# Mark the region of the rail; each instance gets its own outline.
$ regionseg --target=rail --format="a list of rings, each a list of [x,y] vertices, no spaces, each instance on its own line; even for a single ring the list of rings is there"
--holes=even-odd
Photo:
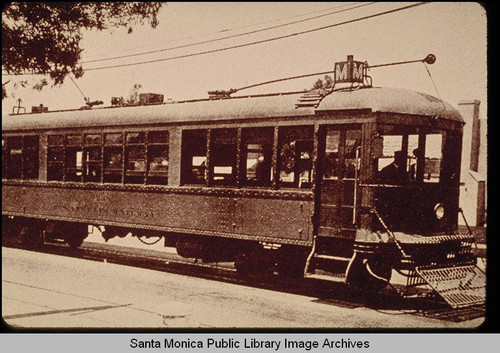
[[[376,216],[378,220],[384,228],[387,233],[388,234],[391,241],[394,242],[397,247],[405,259],[409,257],[405,252],[398,240],[396,238],[394,234],[392,233],[375,208],[372,208],[370,212]]]

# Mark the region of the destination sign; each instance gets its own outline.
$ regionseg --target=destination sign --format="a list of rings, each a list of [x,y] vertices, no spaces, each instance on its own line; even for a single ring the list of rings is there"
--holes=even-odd
[[[335,63],[335,83],[355,83],[357,82],[362,83],[364,78],[366,66],[368,65],[364,62],[354,61],[352,55],[347,56],[347,61]]]

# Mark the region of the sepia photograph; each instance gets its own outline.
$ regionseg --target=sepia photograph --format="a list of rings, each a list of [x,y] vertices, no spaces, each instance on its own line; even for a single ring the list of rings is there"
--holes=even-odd
[[[159,332],[276,331],[334,332],[340,330],[479,330],[488,322],[487,281],[487,10],[477,2],[10,2],[2,6],[2,328],[5,333],[135,331]],[[329,350],[339,348],[369,348],[370,343],[360,338],[318,338],[307,342],[288,336],[225,337],[173,335],[156,340],[136,337],[125,343],[127,349],[158,348],[188,350]]]

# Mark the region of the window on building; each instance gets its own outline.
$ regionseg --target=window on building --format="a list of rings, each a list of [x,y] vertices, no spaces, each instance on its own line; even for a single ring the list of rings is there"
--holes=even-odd
[[[313,143],[314,128],[311,126],[297,126],[295,127],[288,127],[280,128],[279,135],[279,178],[281,185],[291,187],[307,188],[312,186],[312,160],[314,141]]]
[[[269,128],[260,128],[242,129],[243,146],[242,149],[243,158],[241,159],[244,164],[242,168],[244,171],[243,184],[248,185],[265,186],[269,186],[273,180],[272,165],[273,144],[274,134],[274,128]]]
[[[153,131],[148,133],[148,147],[147,151],[148,157],[148,176],[147,180],[148,184],[163,185],[167,185],[168,181],[168,165],[169,143],[169,135],[168,131]]]
[[[182,157],[181,180],[182,184],[205,184],[206,180],[205,171],[206,173],[207,153],[207,130],[189,130],[183,131],[182,138],[182,152],[181,150]]]
[[[211,169],[210,173],[211,177],[211,183],[216,184],[231,185],[236,183],[236,166],[237,144],[237,129],[213,129],[211,133],[210,165]]]

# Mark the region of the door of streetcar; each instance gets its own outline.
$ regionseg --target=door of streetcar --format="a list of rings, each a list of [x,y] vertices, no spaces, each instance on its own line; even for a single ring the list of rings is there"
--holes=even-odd
[[[346,249],[352,249],[351,245],[354,241],[356,229],[356,214],[359,203],[359,189],[355,183],[359,177],[361,134],[361,128],[357,126],[324,126],[320,128],[318,145],[319,149],[318,156],[320,161],[320,186],[318,228],[318,236],[332,238],[345,241]]]

